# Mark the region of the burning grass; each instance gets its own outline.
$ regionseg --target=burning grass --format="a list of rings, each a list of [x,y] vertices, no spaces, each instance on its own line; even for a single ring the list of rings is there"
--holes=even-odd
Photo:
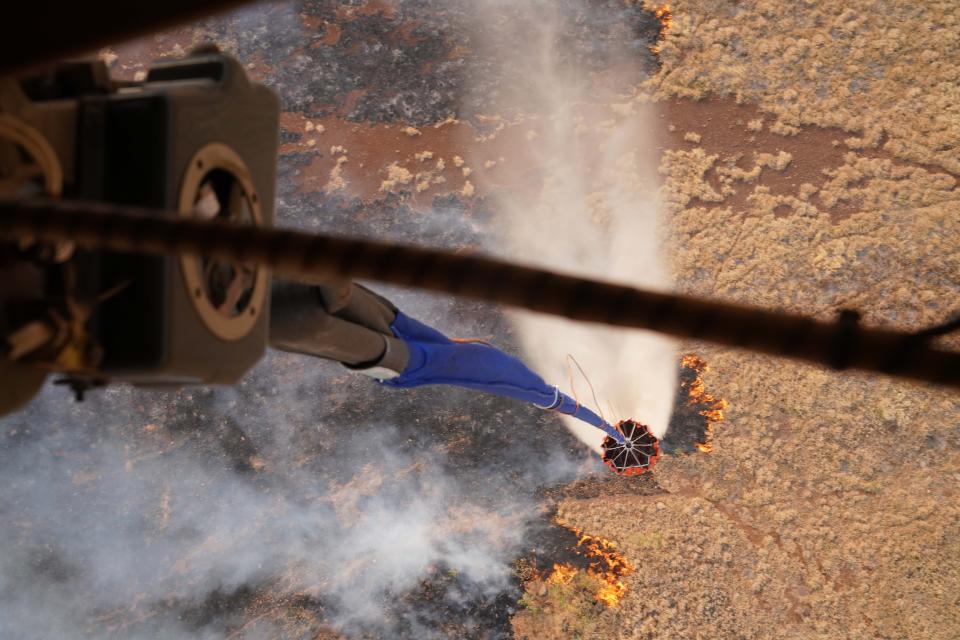
[[[712,450],[712,435],[716,424],[724,421],[728,402],[707,392],[704,375],[708,370],[708,364],[697,355],[687,354],[681,358],[680,367],[679,384],[676,390],[672,414],[667,432],[658,444],[665,455],[672,455],[697,452],[708,452]]]
[[[672,22],[673,15],[669,4],[664,4],[654,9],[654,15],[662,23],[662,35],[668,31]]]
[[[725,421],[724,412],[728,406],[728,402],[724,399],[716,397],[706,392],[705,386],[702,375],[708,369],[707,362],[695,355],[689,354],[684,356],[681,361],[682,366],[692,369],[695,373],[695,377],[689,382],[685,381],[681,384],[686,387],[688,396],[687,405],[697,405],[703,407],[698,412],[706,421],[706,428],[703,441],[695,443],[695,447],[701,452],[708,453],[713,450],[712,437],[715,424]]]
[[[650,48],[655,55],[659,54],[664,40],[671,26],[673,15],[671,8],[669,4],[664,4],[650,8],[654,15],[661,24],[660,34],[655,44]]]
[[[578,538],[574,551],[587,562],[586,568],[578,568],[569,563],[554,563],[551,573],[545,576],[537,575],[528,584],[528,594],[532,592],[542,596],[549,596],[551,589],[565,591],[572,589],[584,588],[591,593],[594,601],[613,608],[619,604],[627,589],[623,579],[635,570],[634,566],[620,553],[616,542],[573,529]],[[523,604],[529,608],[544,608],[549,604],[545,602],[539,603],[527,599]]]
[[[619,605],[628,589],[625,578],[636,570],[619,550],[615,541],[584,533],[577,529],[569,528],[578,538],[572,550],[574,555],[570,562],[555,562],[548,571],[536,572],[524,583],[525,592],[519,603],[523,609],[512,619],[516,638],[567,637],[588,637],[600,624],[600,614]]]
[[[628,588],[621,579],[634,572],[634,566],[618,551],[616,542],[587,534],[581,534],[578,546],[588,558],[593,559],[587,570],[588,574],[601,577],[604,585],[596,594],[597,600],[602,602],[609,607],[614,607],[619,603]]]

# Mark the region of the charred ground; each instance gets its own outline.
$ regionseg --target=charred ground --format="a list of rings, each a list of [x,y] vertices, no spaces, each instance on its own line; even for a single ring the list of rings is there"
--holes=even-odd
[[[83,619],[68,632],[81,636],[148,636],[168,627],[225,637],[335,637],[342,632],[353,636],[503,638],[513,635],[510,619],[519,608],[522,572],[545,572],[556,562],[586,568],[586,561],[573,551],[578,536],[555,522],[555,502],[562,497],[659,493],[655,480],[606,477],[606,472],[552,416],[509,402],[443,387],[391,393],[334,367],[293,356],[274,355],[232,392],[204,389],[148,394],[120,388],[96,394],[80,406],[52,388],[28,411],[5,420],[0,460],[15,481],[4,509],[17,523],[5,532],[9,563],[5,570],[25,592],[43,594],[92,588],[85,563],[98,556],[98,539],[159,550],[116,599],[63,610],[64,620]],[[267,4],[117,48],[116,72],[132,76],[154,58],[178,54],[207,39],[220,43],[282,96],[286,118],[334,118],[353,125],[432,126],[452,118],[467,121],[482,135],[491,99],[501,92],[518,90],[525,80],[473,42],[471,3],[378,2]],[[267,535],[271,547],[289,543],[273,524],[299,509],[318,510],[333,526],[325,539],[302,538],[333,555],[343,548],[344,563],[357,560],[349,551],[352,521],[374,502],[415,510],[410,494],[432,495],[442,483],[444,500],[473,510],[456,521],[469,525],[494,516],[523,533],[520,540],[498,540],[495,555],[517,569],[493,591],[439,559],[413,584],[384,582],[368,596],[385,603],[379,620],[353,619],[350,601],[337,598],[335,587],[311,586],[292,557],[277,558],[275,565],[245,566],[237,578],[215,563],[212,582],[204,578],[205,556],[249,554],[248,545]],[[307,166],[328,152],[320,144],[315,151],[284,151],[279,160],[278,211],[283,225],[420,243],[427,225],[432,245],[464,250],[478,246],[496,221],[485,196],[448,193],[432,198],[431,207],[441,215],[430,223],[405,193],[334,195],[302,178]],[[660,36],[661,22],[638,4],[607,0],[563,0],[563,13],[570,18],[559,32],[565,65],[585,70],[598,89],[609,92],[603,71],[626,52],[638,83],[658,68],[651,49]],[[456,336],[487,338],[516,353],[518,345],[503,314],[487,306],[391,290],[398,306]],[[682,384],[665,451],[686,454],[706,438],[707,421]],[[494,46],[509,47],[523,23],[510,2],[490,17],[490,29],[503,29]],[[208,536],[203,527],[205,505],[238,504],[237,511],[215,515],[234,525]],[[46,481],[58,497],[51,506],[29,503]],[[231,492],[258,497],[259,508],[245,514]],[[491,543],[469,531],[450,534],[467,546]],[[304,131],[284,126],[281,142],[302,142]],[[600,472],[600,478],[564,486],[586,468]],[[66,543],[75,527],[86,547],[78,551]],[[382,464],[385,449],[404,463]],[[54,477],[36,479],[37,463]],[[106,523],[115,511],[135,516]],[[681,378],[687,385],[696,374],[684,367]],[[335,632],[331,621],[350,621]]]

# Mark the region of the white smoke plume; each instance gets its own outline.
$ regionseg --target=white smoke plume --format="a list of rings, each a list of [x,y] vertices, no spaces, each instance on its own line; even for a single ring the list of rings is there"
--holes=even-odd
[[[305,597],[332,628],[348,635],[373,633],[379,637],[435,637],[433,621],[418,618],[417,604],[405,605],[403,597],[436,574],[456,575],[456,589],[434,596],[440,600],[492,598],[510,586],[511,567],[531,519],[537,516],[533,497],[514,494],[498,500],[447,471],[443,440],[417,439],[387,424],[358,418],[353,424],[315,416],[319,407],[344,402],[358,404],[402,398],[363,379],[346,378],[335,366],[283,354],[270,357],[240,389],[192,390],[158,396],[120,387],[108,389],[78,405],[50,386],[27,410],[0,422],[0,638],[21,639],[119,637],[167,638],[284,637],[284,603]],[[571,459],[553,452],[549,473],[555,480],[568,480],[580,470]],[[224,611],[216,609],[218,599],[231,603]]]
[[[121,387],[97,391],[77,405],[62,388],[50,386],[23,412],[0,419],[0,638],[14,640],[105,638],[288,638],[289,602],[306,599],[309,614],[347,636],[432,638],[437,627],[404,597],[438,575],[456,575],[456,588],[433,595],[433,607],[457,605],[435,600],[494,598],[511,586],[511,560],[519,554],[531,520],[538,516],[533,487],[574,478],[581,469],[560,450],[546,446],[544,460],[500,459],[481,449],[452,460],[446,448],[458,438],[471,444],[488,429],[498,450],[516,427],[510,402],[493,407],[481,397],[452,390],[390,391],[332,364],[274,353],[239,388],[193,389],[163,394]],[[497,478],[505,468],[537,476],[516,491],[516,476]],[[465,459],[478,465],[475,476],[452,473]],[[528,434],[550,424],[524,424]],[[422,302],[407,298],[406,303],[423,311]],[[454,416],[461,420],[441,434]]]
[[[518,87],[500,94],[498,109],[528,131],[525,150],[529,165],[512,169],[529,175],[520,187],[497,192],[506,247],[492,247],[512,259],[566,273],[583,275],[651,290],[669,290],[672,285],[661,234],[661,211],[657,195],[652,120],[638,105],[628,103],[618,92],[629,93],[636,59],[614,55],[608,61],[602,88],[591,81],[586,70],[565,58],[559,35],[577,17],[558,8],[556,3],[532,0],[523,4],[522,18],[505,24],[498,0],[483,2],[481,42],[498,53],[504,66],[516,70],[525,79]],[[667,428],[677,383],[678,367],[675,341],[652,333],[579,323],[532,313],[514,314],[520,340],[531,364],[548,380],[570,393],[568,353],[581,365],[597,393],[600,406],[596,406],[586,383],[573,366],[579,400],[603,413],[609,421],[631,418],[649,425],[656,436],[662,436]],[[565,417],[566,424],[586,444],[598,450],[603,434],[576,420]]]

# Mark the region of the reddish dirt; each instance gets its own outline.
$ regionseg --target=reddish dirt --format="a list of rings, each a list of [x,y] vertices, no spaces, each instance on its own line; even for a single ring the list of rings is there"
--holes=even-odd
[[[470,194],[463,189],[470,182],[476,195],[488,195],[502,189],[523,193],[540,178],[537,137],[542,123],[531,121],[501,125],[491,116],[489,128],[482,131],[467,122],[455,121],[412,129],[400,124],[389,125],[351,122],[339,117],[310,119],[299,113],[284,113],[280,122],[283,130],[301,135],[300,140],[282,145],[279,153],[316,152],[299,178],[302,191],[323,190],[342,152],[331,152],[332,148],[343,147],[349,160],[340,168],[347,183],[343,193],[369,201],[384,196],[381,186],[387,177],[387,168],[392,162],[431,183],[417,191],[417,178],[393,188],[408,195],[411,207],[428,210],[435,196],[451,193]],[[769,131],[770,118],[754,106],[721,99],[698,101],[676,99],[657,104],[652,110],[658,157],[666,150],[691,150],[699,147],[722,158],[739,156],[736,166],[747,170],[754,165],[756,154],[788,152],[793,158],[784,171],[765,170],[758,181],[733,184],[736,191],[720,203],[695,202],[698,206],[739,208],[749,215],[748,196],[758,184],[767,187],[773,195],[797,195],[805,182],[820,187],[829,179],[825,172],[844,165],[844,156],[851,150],[843,141],[856,133],[834,128],[807,127],[791,137]],[[841,202],[829,208],[814,195],[814,204],[828,211],[835,222],[843,220],[859,209],[857,200]],[[620,118],[605,105],[584,105],[581,110],[589,122]],[[880,149],[857,150],[860,156],[903,161]],[[715,169],[709,170],[704,178],[719,192],[720,182]],[[748,121],[764,119],[762,130],[749,130]],[[597,152],[585,138],[582,150],[587,157]],[[907,163],[937,173],[946,173],[943,168]],[[420,161],[416,156],[427,151],[433,156]],[[687,134],[697,134],[699,141],[684,139]],[[462,158],[462,167],[455,164],[454,157]],[[443,159],[443,169],[437,169],[437,161]],[[784,207],[784,215],[790,215],[789,207]]]
[[[746,169],[752,167],[754,154],[763,152],[775,154],[783,150],[794,157],[784,171],[764,171],[759,183],[768,188],[773,195],[796,195],[804,182],[820,187],[827,179],[825,172],[843,166],[845,154],[852,151],[843,141],[857,133],[837,128],[804,127],[796,136],[784,136],[768,130],[773,118],[754,105],[738,104],[732,100],[715,98],[701,101],[675,99],[659,104],[656,113],[659,124],[659,154],[668,149],[691,150],[700,146],[709,154],[719,154],[721,158],[740,155],[737,166]],[[747,198],[758,182],[735,185],[736,191],[721,203],[696,202],[698,206],[748,209]],[[907,162],[880,149],[861,149],[856,152],[863,157],[889,159],[901,164],[920,167],[934,173],[947,173],[943,168]],[[835,223],[858,211],[858,201],[837,203],[828,210]],[[715,171],[710,169],[705,178],[718,192],[721,184]],[[758,131],[749,130],[747,122],[763,118],[763,128]],[[683,139],[688,132],[701,136],[699,143]],[[815,195],[817,207],[828,209]]]

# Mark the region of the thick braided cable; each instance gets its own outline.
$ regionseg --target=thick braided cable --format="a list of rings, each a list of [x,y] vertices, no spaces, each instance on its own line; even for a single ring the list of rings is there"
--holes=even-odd
[[[169,212],[88,202],[0,200],[0,238],[10,240],[28,237],[47,242],[69,240],[82,247],[147,254],[193,254],[262,265],[279,275],[306,281],[324,281],[332,276],[367,279],[489,301],[577,320],[626,327],[639,328],[844,369],[857,369],[952,386],[960,388],[960,353],[935,348],[924,335],[860,327],[854,314],[843,314],[835,324],[789,314],[671,294],[653,292],[526,267],[484,257],[457,255],[444,251],[276,229],[241,226],[182,219]]]

